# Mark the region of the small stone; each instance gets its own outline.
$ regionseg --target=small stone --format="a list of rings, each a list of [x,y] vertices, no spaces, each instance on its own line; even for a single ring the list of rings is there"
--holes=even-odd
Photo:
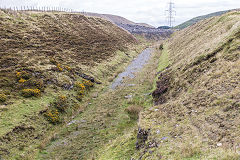
[[[134,96],[131,95],[127,95],[129,96],[125,96],[125,99],[130,99]]]
[[[98,97],[98,93],[94,93],[93,96],[93,98],[97,98]]]
[[[156,133],[159,134],[160,134],[160,130],[157,130]]]
[[[217,146],[220,147],[222,146],[222,143],[217,143]]]

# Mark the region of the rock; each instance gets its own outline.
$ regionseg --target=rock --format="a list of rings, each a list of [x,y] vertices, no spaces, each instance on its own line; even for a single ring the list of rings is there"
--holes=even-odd
[[[125,96],[125,99],[130,99],[134,96],[131,95],[127,95],[129,96]]]
[[[217,146],[220,147],[222,146],[222,143],[217,143]]]
[[[97,98],[98,97],[98,93],[96,92],[97,93],[93,93],[93,98]]]

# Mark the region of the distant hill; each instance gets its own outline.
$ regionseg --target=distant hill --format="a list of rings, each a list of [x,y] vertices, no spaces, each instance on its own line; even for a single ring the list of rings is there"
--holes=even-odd
[[[168,28],[156,28],[148,24],[144,23],[136,23],[127,19],[123,17],[114,15],[106,14],[102,14],[86,12],[82,12],[83,15],[88,16],[99,17],[107,20],[126,30],[131,33],[131,34],[144,36],[145,38],[153,40],[153,39],[156,40],[164,39],[170,36],[170,35],[174,32]]]
[[[112,22],[118,25],[120,24],[129,25],[135,25],[151,28],[155,28],[155,27],[145,23],[136,23],[125,18],[120,16],[108,14],[102,14],[87,12],[82,12],[83,15],[90,16],[98,17],[103,18]]]
[[[227,11],[222,11],[216,12],[209,14],[201,16],[196,17],[185,22],[175,27],[175,29],[183,29],[196,23],[202,20],[213,17],[218,16],[220,16],[232,10],[225,10]]]

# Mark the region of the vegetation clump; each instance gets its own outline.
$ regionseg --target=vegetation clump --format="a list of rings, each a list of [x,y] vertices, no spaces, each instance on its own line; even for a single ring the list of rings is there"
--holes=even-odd
[[[16,78],[17,76],[18,80],[27,80],[31,78],[31,74],[29,74],[29,73],[25,71],[20,71],[22,72],[17,71],[16,74]]]
[[[32,96],[36,97],[39,97],[41,95],[41,91],[38,89],[23,89],[22,92],[22,96],[27,98],[30,97],[34,97]]]
[[[53,104],[55,108],[57,108],[60,112],[64,112],[67,108],[69,106],[68,103],[68,98],[64,95],[60,95],[60,97],[59,95],[57,99]]]
[[[144,109],[142,107],[134,105],[133,105],[131,106],[130,106],[124,110],[128,113],[128,114],[130,118],[135,120],[139,118],[139,116],[140,112]]]
[[[56,66],[59,71],[62,72],[63,70],[64,69],[60,66],[62,65],[58,63]]]
[[[5,102],[7,100],[7,96],[5,94],[1,93],[0,94],[0,102]]]
[[[48,121],[54,124],[59,123],[60,122],[60,118],[58,110],[54,109],[56,110],[51,110],[46,113],[45,115]]]
[[[28,81],[22,78],[17,82],[22,83],[26,83],[24,82]]]
[[[77,100],[81,101],[86,93],[88,89],[89,91],[94,85],[94,83],[88,80],[83,79],[82,82],[78,82],[75,84],[77,91]]]
[[[89,80],[83,80],[83,85],[88,89],[89,89],[94,86],[94,83]]]

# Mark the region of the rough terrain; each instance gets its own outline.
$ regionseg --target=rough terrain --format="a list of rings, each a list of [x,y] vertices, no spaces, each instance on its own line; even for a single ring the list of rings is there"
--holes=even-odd
[[[240,114],[239,110],[240,104],[240,65],[240,11],[233,11],[219,17],[215,17],[208,19],[176,33],[169,40],[164,43],[162,54],[169,56],[169,66],[164,70],[160,70],[157,83],[157,88],[152,94],[154,99],[155,105],[142,113],[140,117],[139,127],[148,134],[145,140],[145,145],[142,149],[142,155],[138,156],[144,159],[212,159],[236,160],[240,158],[240,141],[239,136],[240,132],[239,128],[240,118]],[[158,145],[153,146],[153,143]],[[143,134],[139,133],[139,136]]]
[[[139,41],[129,33],[110,22],[99,18],[90,17],[86,17],[80,14],[51,12],[47,13],[31,12],[17,12],[6,10],[1,10],[0,13],[0,105],[0,152],[1,158],[14,159],[35,159],[36,154],[47,144],[51,141],[52,137],[77,114],[83,112],[85,108],[85,99],[90,92],[90,86],[95,85],[96,88],[104,86],[120,72],[125,65],[134,58],[143,47]],[[83,89],[79,91],[79,87]]]

